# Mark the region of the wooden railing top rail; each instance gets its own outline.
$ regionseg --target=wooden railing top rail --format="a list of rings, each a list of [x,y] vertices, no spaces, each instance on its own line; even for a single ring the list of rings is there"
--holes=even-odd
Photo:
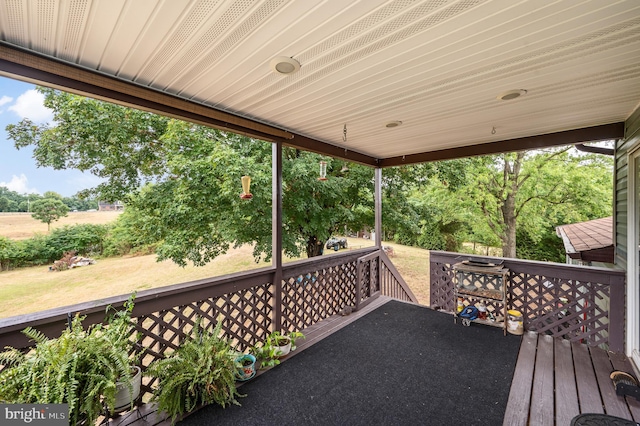
[[[293,276],[305,273],[311,270],[317,270],[333,266],[344,263],[345,259],[359,258],[373,252],[374,254],[378,248],[374,247],[367,247],[343,252],[339,252],[327,256],[305,259],[300,260],[283,264],[283,276]]]
[[[563,279],[569,279],[581,281],[587,281],[595,275],[599,276],[599,281],[606,284],[618,283],[620,277],[625,278],[626,272],[619,268],[610,268],[596,267],[537,261],[519,259],[484,256],[438,251],[430,251],[430,263],[456,263],[467,259],[473,257],[502,262],[504,266],[510,269],[516,269],[520,272],[533,274],[538,273],[543,270],[549,275]]]

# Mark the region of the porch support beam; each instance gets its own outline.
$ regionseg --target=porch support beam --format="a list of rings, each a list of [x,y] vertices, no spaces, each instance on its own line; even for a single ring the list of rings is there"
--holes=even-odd
[[[282,269],[282,222],[283,218],[282,211],[282,144],[278,142],[272,144],[272,264],[274,268],[274,276],[273,280],[274,290],[274,304],[273,311],[274,331],[281,329],[282,321],[282,280],[283,276]]]
[[[382,169],[378,167],[375,170],[375,193],[374,197],[375,207],[375,243],[376,247],[381,248],[382,221],[382,191],[381,187],[382,175]]]
[[[624,137],[625,127],[625,122],[614,123],[547,134],[467,146],[387,158],[380,160],[380,167],[387,167],[452,159],[535,149],[588,142],[592,142],[618,139]]]

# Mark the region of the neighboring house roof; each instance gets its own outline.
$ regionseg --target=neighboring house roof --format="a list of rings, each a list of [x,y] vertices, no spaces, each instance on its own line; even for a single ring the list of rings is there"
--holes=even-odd
[[[608,217],[577,223],[564,225],[556,227],[556,233],[563,241],[567,255],[572,258],[588,262],[590,261],[612,263],[614,262],[613,236],[613,217]]]

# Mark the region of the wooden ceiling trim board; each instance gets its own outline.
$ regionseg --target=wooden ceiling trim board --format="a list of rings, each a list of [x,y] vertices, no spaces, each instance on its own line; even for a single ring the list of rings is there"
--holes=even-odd
[[[566,131],[493,142],[422,153],[386,158],[380,161],[380,167],[388,167],[418,163],[437,161],[467,157],[535,149],[595,141],[612,140],[624,137],[624,121],[609,124]]]
[[[278,140],[289,146],[375,167],[379,163],[376,158],[306,137],[288,132],[243,118],[228,114],[169,95],[122,81],[88,70],[65,64],[0,44],[0,71],[16,78],[25,78],[32,82],[72,92],[80,95],[95,97],[100,99],[213,127],[271,142]]]
[[[242,130],[243,133],[250,134],[271,135],[270,141],[275,137],[286,139],[292,138],[292,134],[284,130],[224,112],[148,88],[124,81],[90,70],[64,63],[0,43],[0,56],[1,70],[17,76],[24,76],[47,83],[53,84],[90,95],[107,96],[107,99],[121,100],[126,97],[131,103],[135,98],[159,105],[165,105],[175,111],[182,111],[212,120],[211,125],[215,122],[228,124],[228,129]]]
[[[252,130],[223,121],[165,104],[144,99],[116,91],[109,90],[99,86],[74,80],[70,78],[39,70],[31,69],[0,59],[0,75],[5,75],[11,78],[22,79],[31,83],[41,85],[68,92],[101,100],[158,114],[228,131],[271,142],[275,140],[274,135]]]

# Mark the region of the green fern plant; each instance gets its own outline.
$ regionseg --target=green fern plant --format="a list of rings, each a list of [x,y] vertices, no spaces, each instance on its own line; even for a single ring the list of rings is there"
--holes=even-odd
[[[171,418],[172,424],[182,415],[194,410],[198,406],[216,403],[225,408],[228,404],[239,404],[236,398],[242,396],[237,392],[235,377],[235,366],[232,348],[225,338],[221,337],[221,321],[216,326],[212,332],[205,331],[197,323],[190,335],[169,357],[153,362],[146,371],[146,375],[158,378],[159,385],[154,392],[154,399],[158,404],[158,408],[168,414]]]
[[[74,317],[69,327],[63,331],[59,338],[51,339],[33,328],[27,328],[23,332],[27,337],[35,342],[35,348],[26,354],[12,347],[0,354],[0,364],[5,366],[0,375],[0,400],[9,403],[68,403],[70,412],[70,425],[85,421],[89,424],[94,424],[96,420],[103,412],[103,402],[112,412],[115,399],[116,383],[119,379],[129,376],[133,359],[128,355],[132,345],[129,340],[132,329],[130,314],[133,307],[133,296],[125,305],[125,309],[110,317],[107,325],[100,324],[94,325],[85,330],[81,324],[85,317],[78,316]]]

